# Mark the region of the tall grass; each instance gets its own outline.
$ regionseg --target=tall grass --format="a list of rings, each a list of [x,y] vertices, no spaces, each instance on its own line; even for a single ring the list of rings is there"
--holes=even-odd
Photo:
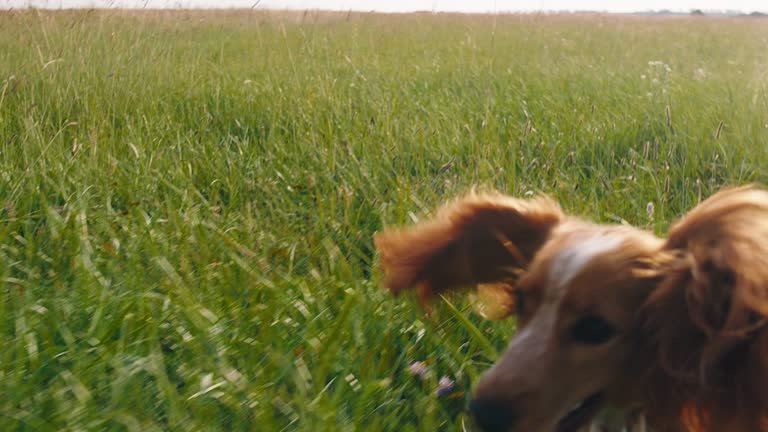
[[[27,12],[0,14],[0,430],[402,430],[462,430],[462,406],[473,379],[494,359],[483,339],[500,351],[514,328],[514,322],[484,323],[461,301],[426,318],[411,300],[393,300],[379,290],[371,235],[385,225],[407,223],[476,184],[518,195],[545,192],[560,200],[565,208],[603,222],[630,222],[662,233],[673,219],[722,185],[766,181],[768,126],[768,27],[764,21],[744,19],[517,16],[399,15],[242,12]],[[434,387],[442,374],[457,381],[453,394],[438,398]],[[409,373],[409,364],[427,360],[431,374],[421,381]]]

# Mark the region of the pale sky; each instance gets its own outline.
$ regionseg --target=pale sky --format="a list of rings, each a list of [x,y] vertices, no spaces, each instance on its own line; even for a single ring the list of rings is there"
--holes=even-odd
[[[768,0],[577,0],[17,0],[16,0],[0,0],[0,9],[28,7],[49,8],[98,7],[125,8],[241,8],[296,9],[356,10],[365,11],[400,12],[431,10],[440,11],[475,12],[518,11],[586,10],[614,12],[628,12],[666,9],[685,12],[695,9],[715,11],[735,10],[745,12],[759,11],[768,12]]]

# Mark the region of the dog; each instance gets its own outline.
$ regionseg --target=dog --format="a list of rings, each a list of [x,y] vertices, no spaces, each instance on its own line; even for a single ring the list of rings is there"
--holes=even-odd
[[[386,229],[373,236],[386,289],[395,294],[414,289],[425,307],[438,295],[466,287],[476,287],[489,304],[494,319],[515,316],[518,329],[503,354],[476,384],[468,407],[474,422],[482,432],[564,432],[632,429],[631,418],[640,418],[651,432],[724,432],[768,431],[768,211],[768,192],[755,185],[724,189],[697,205],[671,227],[665,239],[633,226],[596,224],[564,213],[557,203],[544,196],[524,200],[497,193],[470,193],[443,207],[431,218],[408,227]],[[600,429],[604,412],[620,413],[619,425]]]

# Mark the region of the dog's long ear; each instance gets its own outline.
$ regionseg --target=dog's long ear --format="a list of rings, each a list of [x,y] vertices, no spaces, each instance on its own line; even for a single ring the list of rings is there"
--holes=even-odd
[[[699,397],[700,407],[706,410],[732,411],[729,416],[743,415],[748,420],[750,410],[764,415],[768,402],[768,331],[765,326],[768,319],[768,192],[751,187],[741,187],[717,193],[693,209],[671,228],[665,249],[667,265],[661,283],[649,297],[646,307],[647,324],[660,356],[660,362],[668,375],[679,379]]]
[[[439,210],[433,218],[408,228],[390,229],[376,235],[375,243],[380,255],[380,263],[385,275],[384,285],[394,293],[417,287],[421,298],[424,302],[434,295],[446,290],[478,284],[498,282],[513,275],[516,269],[524,269],[549,236],[550,232],[564,217],[558,205],[546,198],[522,200],[498,194],[471,194]]]

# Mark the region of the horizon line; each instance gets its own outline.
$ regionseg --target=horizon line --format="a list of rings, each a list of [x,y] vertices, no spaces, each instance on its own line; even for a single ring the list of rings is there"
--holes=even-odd
[[[174,6],[164,7],[132,7],[96,6],[88,5],[63,7],[50,5],[42,6],[27,5],[23,6],[10,6],[0,5],[0,11],[27,10],[66,11],[70,10],[139,11],[238,11],[291,12],[323,12],[389,14],[453,14],[476,15],[552,14],[597,14],[620,15],[669,15],[684,16],[688,15],[721,16],[743,16],[768,15],[768,10],[710,9],[693,8],[689,9],[651,9],[628,11],[614,11],[595,9],[556,9],[552,8],[534,9],[512,9],[477,11],[466,11],[446,9],[430,9],[394,11],[357,8],[294,8],[258,7],[259,0],[252,7],[226,6],[207,6],[185,7]]]

